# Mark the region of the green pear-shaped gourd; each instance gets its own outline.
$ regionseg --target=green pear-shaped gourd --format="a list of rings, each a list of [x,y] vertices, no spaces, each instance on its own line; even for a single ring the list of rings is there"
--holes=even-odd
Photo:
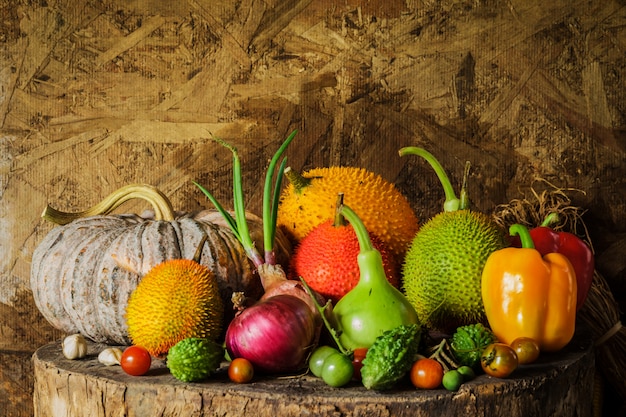
[[[419,325],[417,313],[411,304],[401,292],[390,284],[386,277],[380,252],[373,247],[367,231],[363,223],[355,212],[348,206],[342,205],[339,212],[348,220],[355,230],[359,242],[360,252],[357,258],[360,274],[360,279],[356,286],[346,294],[338,301],[333,310],[339,332],[339,339],[344,348],[351,350],[364,347],[369,348],[382,333],[402,325],[415,324]]]

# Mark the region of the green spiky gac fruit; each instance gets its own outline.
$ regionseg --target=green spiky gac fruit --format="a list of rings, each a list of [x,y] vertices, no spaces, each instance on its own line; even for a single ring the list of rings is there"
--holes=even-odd
[[[166,261],[152,268],[141,280],[129,298],[126,311],[126,318],[129,336],[133,344],[143,346],[155,357],[168,352],[170,348],[183,339],[193,337],[207,338],[213,340],[218,338],[223,327],[224,304],[219,293],[217,279],[208,268],[192,260],[184,259],[176,259]]]
[[[484,308],[481,295],[481,277],[484,264],[491,253],[506,246],[504,234],[490,218],[483,213],[466,210],[459,210],[450,212],[441,212],[424,224],[416,235],[406,255],[402,269],[403,291],[415,308],[421,322],[431,329],[450,331],[462,325],[485,321]]]
[[[328,167],[326,168],[314,168],[300,175],[290,171],[285,174],[290,181],[281,193],[277,220],[277,224],[286,235],[297,241],[303,239],[314,227],[327,220],[334,218],[338,193],[344,193],[344,202],[358,212],[368,231],[382,240],[400,263],[410,243],[418,229],[418,220],[408,201],[395,186],[378,175],[362,168],[352,167]]]
[[[330,299],[335,303],[356,285],[361,277],[357,258],[360,251],[359,243],[355,231],[350,224],[335,226],[333,221],[329,220],[313,228],[310,233],[301,240],[294,250],[289,270],[291,279],[302,278],[312,289],[325,298]],[[370,234],[371,243],[381,254],[387,279],[394,287],[399,288],[400,279],[399,274],[399,268],[392,254],[386,249],[386,245],[375,236]]]
[[[177,379],[186,382],[193,382],[202,380],[213,374],[220,365],[225,353],[223,346],[211,340],[203,338],[186,338],[175,344],[168,352],[166,362],[171,374]]]

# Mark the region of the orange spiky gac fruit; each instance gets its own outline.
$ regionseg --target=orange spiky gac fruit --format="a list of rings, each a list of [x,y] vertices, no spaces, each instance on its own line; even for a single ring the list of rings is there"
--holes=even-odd
[[[323,222],[334,218],[337,193],[344,193],[344,202],[358,212],[368,231],[382,240],[400,264],[403,260],[404,256],[419,227],[417,216],[406,198],[394,185],[376,174],[361,167],[339,167],[315,168],[300,174],[288,169],[284,175],[290,180],[281,193],[277,219],[277,224],[286,235],[296,242],[300,241],[316,226]]]
[[[151,269],[141,280],[129,298],[126,310],[126,319],[129,336],[133,344],[145,347],[154,357],[167,353],[169,349],[181,340],[191,337],[205,338],[215,340],[220,336],[223,324],[224,304],[220,296],[216,277],[207,267],[189,259],[173,259],[161,263]]]
[[[290,265],[290,278],[295,279],[300,277],[315,291],[326,299],[330,299],[335,303],[355,286],[359,282],[360,272],[357,260],[360,249],[356,233],[350,224],[342,224],[336,225],[334,221],[330,220],[316,226],[299,243],[294,250]],[[388,251],[384,242],[374,235],[370,234],[371,243],[381,254],[387,279],[394,286],[398,288],[400,284],[399,267],[393,255]]]

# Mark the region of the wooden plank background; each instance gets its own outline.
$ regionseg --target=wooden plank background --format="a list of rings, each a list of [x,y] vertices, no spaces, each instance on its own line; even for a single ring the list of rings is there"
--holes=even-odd
[[[623,1],[537,0],[474,1],[384,0],[330,2],[326,0],[184,0],[173,2],[154,0],[53,0],[38,2],[0,0],[0,270],[0,409],[15,417],[31,415],[32,370],[29,358],[37,347],[62,336],[39,316],[28,285],[32,251],[51,227],[38,217],[46,203],[67,211],[85,209],[122,185],[143,181],[160,187],[180,210],[195,210],[209,204],[190,182],[198,179],[229,206],[231,185],[230,154],[209,138],[214,135],[234,144],[241,150],[249,209],[260,212],[261,173],[280,142],[296,127],[300,133],[287,153],[293,169],[335,165],[357,165],[378,172],[405,192],[422,221],[440,210],[443,193],[431,169],[416,159],[397,157],[398,148],[408,145],[424,146],[441,159],[455,184],[459,184],[466,159],[472,162],[470,195],[477,209],[489,212],[498,204],[529,194],[531,188],[551,184],[567,190],[574,203],[584,208],[599,266],[623,308],[626,282],[626,162],[626,7]],[[128,204],[124,211],[144,210],[142,204]]]

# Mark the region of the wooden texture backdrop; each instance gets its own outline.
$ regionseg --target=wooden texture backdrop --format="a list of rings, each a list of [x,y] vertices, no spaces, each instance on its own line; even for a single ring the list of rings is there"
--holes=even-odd
[[[260,210],[261,173],[280,142],[296,127],[300,133],[288,152],[290,165],[296,169],[335,165],[357,165],[378,172],[405,192],[422,221],[439,211],[444,194],[430,167],[415,159],[397,157],[399,147],[409,145],[424,146],[440,158],[458,186],[466,159],[472,162],[470,195],[478,209],[490,212],[497,204],[529,194],[531,187],[549,183],[567,190],[574,203],[584,208],[599,264],[618,300],[624,305],[626,234],[626,6],[623,0],[470,0],[448,1],[420,0],[283,0],[181,0],[176,2],[153,0],[1,0],[0,49],[0,353],[0,408],[13,417],[32,414],[32,354],[36,348],[62,336],[45,322],[35,308],[29,286],[30,259],[34,248],[51,227],[39,218],[46,203],[67,211],[87,208],[121,185],[143,181],[160,187],[179,210],[194,210],[209,204],[190,182],[196,180],[213,190],[226,205],[230,204],[231,160],[229,153],[210,139],[213,134],[238,146],[242,156],[249,209]],[[122,211],[144,210],[141,205],[128,204]]]

